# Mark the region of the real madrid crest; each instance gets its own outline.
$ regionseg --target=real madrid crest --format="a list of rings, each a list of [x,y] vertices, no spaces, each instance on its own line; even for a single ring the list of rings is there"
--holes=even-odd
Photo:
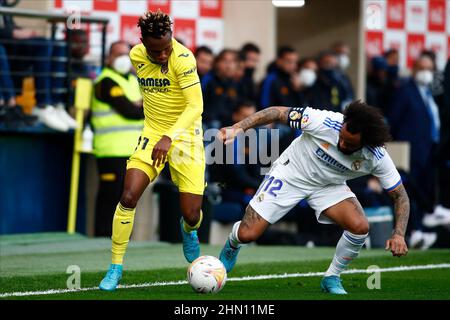
[[[167,74],[168,72],[168,64],[165,64],[161,66],[161,73],[163,74]]]
[[[351,166],[352,168],[352,170],[357,171],[360,169],[361,169],[362,160],[361,162],[361,160],[357,160],[353,162]]]
[[[257,199],[257,202],[262,202],[264,199],[264,193],[262,193],[257,197],[256,201]]]

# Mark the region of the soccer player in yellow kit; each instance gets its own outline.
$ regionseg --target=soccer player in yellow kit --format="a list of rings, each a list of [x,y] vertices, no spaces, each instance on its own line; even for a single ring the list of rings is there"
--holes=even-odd
[[[170,17],[158,10],[157,12],[148,12],[137,21],[141,31],[141,43],[132,48],[130,55],[131,61],[136,70],[144,103],[145,125],[135,151],[128,161],[123,193],[114,213],[112,237],[112,262],[106,275],[100,284],[100,290],[114,291],[122,277],[122,263],[132,230],[136,204],[149,183],[155,180],[168,161],[173,182],[177,185],[180,192],[180,205],[182,213],[180,227],[183,238],[183,249],[186,260],[191,263],[200,253],[197,231],[202,220],[201,206],[205,183],[204,173],[205,165],[201,117],[203,106],[201,87],[196,68],[196,61],[191,51],[172,38],[172,33]]]

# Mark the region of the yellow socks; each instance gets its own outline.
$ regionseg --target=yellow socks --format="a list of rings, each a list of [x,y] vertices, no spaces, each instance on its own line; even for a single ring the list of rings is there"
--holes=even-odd
[[[123,207],[119,202],[116,208],[113,221],[112,240],[112,264],[122,264],[125,253],[131,234],[133,227],[134,222],[135,208],[131,209]]]
[[[189,233],[194,230],[197,230],[200,226],[203,218],[203,214],[201,210],[200,211],[200,216],[199,220],[195,226],[191,226],[187,224],[185,220],[183,218],[183,227],[186,232]]]

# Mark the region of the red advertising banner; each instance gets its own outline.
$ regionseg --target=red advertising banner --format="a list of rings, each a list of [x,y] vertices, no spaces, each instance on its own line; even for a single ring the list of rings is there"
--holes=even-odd
[[[406,4],[405,0],[388,0],[387,3],[387,27],[393,29],[403,29],[405,26],[405,8]]]
[[[61,8],[63,7],[63,3],[61,2],[64,0],[54,0],[54,7],[57,8]]]
[[[445,32],[446,28],[446,0],[429,0],[428,5],[428,27],[429,31]]]
[[[407,39],[407,64],[408,68],[412,67],[414,62],[420,54],[425,48],[425,35],[423,34],[408,34]]]
[[[159,9],[163,12],[167,14],[170,14],[170,0],[148,0],[148,10],[153,12],[158,10]]]
[[[190,50],[194,50],[196,43],[196,21],[191,19],[174,19],[174,37],[182,41],[186,47],[190,49]]]
[[[222,16],[222,0],[200,0],[200,16],[203,17],[212,17],[221,18]]]
[[[135,45],[141,42],[140,39],[141,35],[140,30],[137,26],[137,22],[139,18],[138,16],[121,16],[120,38],[122,40],[127,41],[130,45]]]
[[[366,53],[369,57],[378,56],[383,54],[383,32],[379,31],[367,31],[366,34]]]
[[[118,0],[95,0],[93,3],[93,8],[94,10],[105,11],[117,11],[118,9]]]

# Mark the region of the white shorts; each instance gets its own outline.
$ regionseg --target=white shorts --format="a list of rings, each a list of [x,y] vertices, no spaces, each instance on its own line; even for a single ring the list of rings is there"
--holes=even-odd
[[[283,165],[274,165],[249,203],[252,208],[263,218],[267,221],[272,224],[278,221],[303,199],[307,200],[310,207],[315,210],[316,217],[318,222],[324,224],[331,224],[335,223],[322,213],[326,209],[346,199],[356,196],[345,183],[341,184],[332,184],[325,186],[319,187],[306,184],[300,184],[295,180],[295,185],[279,170],[283,170]]]

